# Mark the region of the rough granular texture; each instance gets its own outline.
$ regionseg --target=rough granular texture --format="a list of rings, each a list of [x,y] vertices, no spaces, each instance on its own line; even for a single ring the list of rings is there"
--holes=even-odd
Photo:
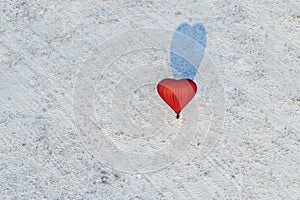
[[[24,1],[18,0],[0,0],[0,199],[214,199],[296,199],[300,197],[299,162],[300,115],[299,20],[299,2],[293,0],[285,2],[276,0],[258,1],[233,1],[211,0],[181,2],[177,1],[154,1],[136,2],[85,0],[55,0],[51,1],[39,0]],[[217,67],[223,81],[226,99],[224,124],[222,136],[208,155],[199,159],[197,151],[197,141],[193,141],[189,151],[170,165],[158,171],[143,174],[121,172],[106,166],[92,156],[81,141],[72,113],[73,88],[76,75],[99,43],[128,30],[151,27],[171,30],[175,30],[179,24],[184,22],[191,24],[202,22],[207,32],[206,52]]]

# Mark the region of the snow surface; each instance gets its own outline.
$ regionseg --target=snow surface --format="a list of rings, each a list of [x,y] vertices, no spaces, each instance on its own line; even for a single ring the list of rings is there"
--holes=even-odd
[[[0,0],[0,199],[244,199],[298,199],[300,195],[299,155],[300,121],[299,13],[300,7],[299,2],[274,0],[262,1],[221,1],[217,0],[203,1],[112,1],[106,2],[87,0],[55,0],[51,1],[37,0],[28,1]],[[176,120],[175,115],[164,103],[155,92],[155,86],[162,78],[173,77],[170,65],[170,46],[173,32],[182,23],[194,24],[201,23],[205,28],[207,37],[205,54],[195,79],[198,85],[197,97],[183,110],[181,119]],[[140,30],[154,30],[144,37]],[[131,52],[126,42],[138,48]],[[102,67],[102,62],[109,63]],[[155,44],[161,48],[153,48]]]

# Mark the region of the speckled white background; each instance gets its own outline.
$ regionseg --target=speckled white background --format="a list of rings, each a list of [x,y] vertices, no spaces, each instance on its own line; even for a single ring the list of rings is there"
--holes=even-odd
[[[299,25],[300,5],[296,0],[241,1],[228,1],[214,0],[175,2],[177,1],[127,1],[55,0],[51,1],[39,0],[24,1],[16,0],[0,0],[0,199],[213,199],[296,199],[300,197],[300,177],[299,170],[300,108]],[[206,27],[208,40],[206,48],[222,77],[226,96],[226,113],[223,134],[213,151],[204,159],[199,159],[192,150],[169,167],[154,173],[142,174],[123,173],[106,167],[90,155],[81,141],[75,126],[72,111],[72,98],[75,75],[99,42],[103,41],[112,35],[136,28],[154,27],[163,29],[174,30],[181,22],[195,23],[200,22]]]

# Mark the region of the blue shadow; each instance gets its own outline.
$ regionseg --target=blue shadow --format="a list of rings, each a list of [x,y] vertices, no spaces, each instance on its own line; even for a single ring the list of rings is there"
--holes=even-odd
[[[184,78],[193,80],[197,72],[204,55],[205,51],[206,43],[206,33],[205,29],[203,25],[199,23],[195,24],[192,26],[186,23],[181,23],[177,28],[173,36],[171,44],[171,52],[170,57],[173,76],[174,79],[182,79]]]

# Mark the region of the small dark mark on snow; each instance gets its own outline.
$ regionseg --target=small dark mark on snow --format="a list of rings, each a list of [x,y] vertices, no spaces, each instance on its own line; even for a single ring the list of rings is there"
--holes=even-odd
[[[120,177],[118,174],[114,174],[114,177],[116,180],[121,178]]]
[[[175,11],[175,16],[177,16],[183,14],[179,11],[177,11],[176,13]]]

